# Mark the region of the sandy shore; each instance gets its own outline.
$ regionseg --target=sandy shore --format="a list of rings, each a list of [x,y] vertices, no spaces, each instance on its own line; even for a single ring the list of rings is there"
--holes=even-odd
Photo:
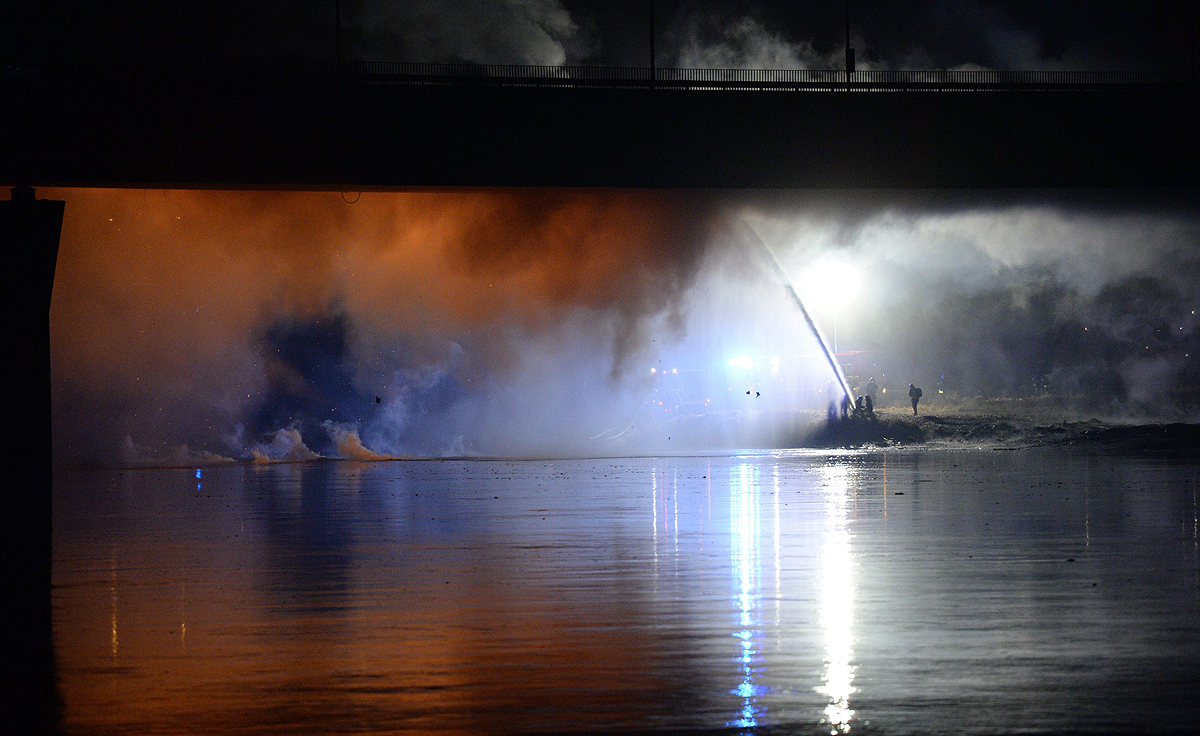
[[[1025,448],[1048,447],[1094,452],[1156,455],[1200,456],[1200,424],[1121,421],[1095,419],[1054,420],[1043,412],[1015,413],[980,413],[958,410],[941,413],[922,413],[917,415],[894,408],[879,411],[874,419],[853,419],[822,423],[801,440],[801,445],[817,447],[906,446],[952,446],[1020,449]]]
[[[1091,415],[1061,399],[1014,399],[957,401],[939,397],[921,404],[915,417],[908,405],[882,407],[871,417],[829,418],[825,412],[810,410],[783,410],[748,412],[719,412],[640,423],[613,441],[602,441],[589,451],[599,455],[632,455],[715,452],[739,448],[768,449],[813,448],[936,448],[1007,449],[1052,448],[1072,451],[1190,457],[1200,457],[1200,424],[1161,418]]]

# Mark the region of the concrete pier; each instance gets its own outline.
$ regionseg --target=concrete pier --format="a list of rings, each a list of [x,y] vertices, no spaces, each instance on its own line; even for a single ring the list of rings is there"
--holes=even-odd
[[[49,309],[65,202],[37,199],[31,187],[16,187],[8,201],[0,201],[0,253],[4,253],[5,374],[9,377],[4,392],[3,484],[0,488],[6,517],[5,532],[0,538],[3,550],[2,639],[4,667],[0,669],[0,688],[4,693],[0,732],[34,734],[55,732],[58,710],[52,639],[51,596],[52,543],[52,483]]]

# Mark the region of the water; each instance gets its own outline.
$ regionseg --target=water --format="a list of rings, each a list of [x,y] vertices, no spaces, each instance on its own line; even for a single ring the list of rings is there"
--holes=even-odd
[[[1037,731],[1186,731],[1200,721],[1200,544],[1197,499],[1200,465],[1023,451],[700,457],[568,461],[329,462],[174,469],[61,471],[55,481],[54,623],[65,727],[69,733],[480,733],[756,729],[815,734]]]

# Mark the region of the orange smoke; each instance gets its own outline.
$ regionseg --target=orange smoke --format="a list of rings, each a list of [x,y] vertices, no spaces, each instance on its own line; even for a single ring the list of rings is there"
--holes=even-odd
[[[582,309],[600,313],[624,326],[614,348],[614,368],[635,339],[639,320],[668,310],[689,281],[711,220],[712,206],[704,196],[680,193],[514,190],[436,193],[365,193],[351,205],[340,193],[86,190],[40,190],[40,196],[67,200],[51,317],[56,399],[103,415],[109,424],[152,427],[163,433],[180,405],[192,406],[197,422],[233,417],[262,387],[265,360],[258,350],[266,325],[336,312],[348,315],[359,348],[387,341],[389,335],[411,335],[415,341],[481,326],[505,324],[520,332],[540,329]],[[503,360],[501,345],[488,360]]]

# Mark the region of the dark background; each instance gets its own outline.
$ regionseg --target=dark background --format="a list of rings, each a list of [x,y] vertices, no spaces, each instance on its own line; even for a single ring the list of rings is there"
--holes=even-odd
[[[894,68],[950,68],[968,64],[998,69],[1164,70],[1186,68],[1195,62],[1196,3],[995,1],[851,1],[851,28],[859,58]],[[298,3],[275,0],[247,3],[231,0],[166,2],[143,0],[85,3],[56,0],[45,2],[7,2],[0,13],[0,58],[40,61],[121,58],[229,58],[256,57],[332,59],[336,54],[337,0]],[[574,0],[532,2],[519,8],[500,2],[483,3],[415,1],[395,3],[341,0],[342,42],[345,58],[397,61],[470,61],[482,63],[544,63],[530,54],[529,29],[543,29],[562,46],[569,65],[648,66],[651,3]],[[655,0],[653,4],[657,64],[672,67],[684,42],[718,43],[739,19],[752,19],[764,34],[789,43],[809,42],[818,53],[831,54],[845,46],[845,4],[836,2],[734,2],[730,0]],[[555,25],[566,19],[574,28]]]

